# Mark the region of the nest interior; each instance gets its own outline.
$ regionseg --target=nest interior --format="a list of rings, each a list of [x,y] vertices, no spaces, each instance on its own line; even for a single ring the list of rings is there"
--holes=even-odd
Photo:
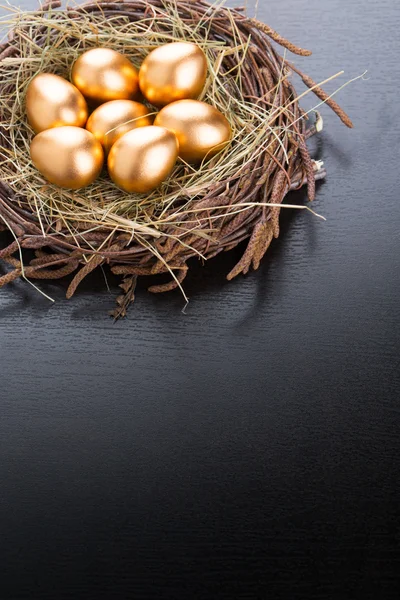
[[[315,180],[324,178],[326,173],[319,163],[311,159],[306,142],[318,129],[318,123],[311,124],[301,106],[290,76],[295,72],[320,100],[330,106],[347,126],[352,127],[351,120],[323,89],[288,60],[286,51],[305,57],[311,53],[292,44],[266,25],[246,15],[242,9],[232,9],[198,0],[137,0],[99,1],[61,10],[59,1],[48,2],[32,12],[16,11],[5,23],[9,28],[8,38],[0,47],[0,228],[12,231],[14,241],[0,251],[0,258],[10,267],[0,279],[0,287],[20,277],[28,279],[54,279],[73,275],[66,295],[71,298],[82,280],[94,269],[106,264],[123,279],[115,317],[125,316],[127,307],[133,299],[137,277],[170,273],[170,281],[150,286],[149,291],[158,293],[181,287],[192,258],[209,259],[248,240],[243,256],[227,277],[231,279],[258,267],[272,240],[279,236],[279,217],[282,203],[289,191],[307,185],[309,200],[315,197]],[[148,195],[129,194],[117,188],[105,173],[90,187],[74,192],[60,189],[46,182],[31,164],[29,148],[33,133],[25,117],[25,93],[30,80],[39,72],[50,72],[69,78],[73,63],[82,52],[93,47],[111,47],[126,54],[138,68],[145,57],[156,46],[179,40],[193,41],[205,51],[210,72],[201,99],[219,108],[231,122],[233,142],[214,158],[197,167],[180,162],[161,188]],[[25,249],[34,250],[35,258],[26,259]]]

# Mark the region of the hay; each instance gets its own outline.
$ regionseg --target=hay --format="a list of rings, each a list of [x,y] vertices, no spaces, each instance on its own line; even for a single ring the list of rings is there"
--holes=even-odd
[[[279,54],[271,39],[292,52],[306,57],[310,52],[296,47],[264,24],[249,18],[239,9],[230,9],[219,4],[211,5],[201,0],[149,0],[103,1],[60,10],[58,2],[48,3],[34,12],[13,11],[2,23],[10,28],[9,39],[0,48],[0,222],[14,233],[14,242],[0,252],[0,257],[15,268],[0,278],[0,287],[20,276],[27,278],[54,279],[76,272],[66,295],[71,297],[84,277],[97,267],[108,264],[114,273],[123,277],[122,286],[126,295],[119,298],[115,316],[123,316],[134,295],[134,284],[138,276],[171,273],[171,282],[150,287],[150,291],[158,293],[181,287],[187,272],[189,259],[196,256],[205,260],[231,249],[249,237],[247,248],[238,264],[228,275],[228,280],[258,267],[273,238],[279,236],[279,215],[282,202],[289,191],[307,184],[309,199],[314,200],[316,180],[325,177],[323,166],[310,158],[305,141],[319,129],[319,121],[307,129],[307,116],[301,109],[290,76],[294,70],[322,101],[330,106],[348,127],[352,126],[350,119],[322,89]],[[72,192],[47,183],[33,166],[28,152],[33,133],[26,121],[24,102],[27,85],[38,72],[50,72],[69,78],[73,63],[82,52],[93,47],[111,47],[126,54],[138,68],[151,49],[179,39],[197,43],[207,55],[209,76],[201,99],[215,106],[227,116],[233,131],[233,141],[217,156],[197,167],[179,162],[168,181],[149,195],[128,194],[115,186],[105,171],[91,187]],[[22,249],[36,250],[36,258],[23,267]]]

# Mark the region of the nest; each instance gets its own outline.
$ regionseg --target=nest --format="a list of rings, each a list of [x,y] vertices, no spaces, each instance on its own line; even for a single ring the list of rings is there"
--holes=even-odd
[[[286,50],[304,57],[311,53],[292,44],[266,25],[245,15],[243,10],[211,5],[202,0],[99,0],[91,3],[61,10],[59,1],[48,2],[33,12],[18,12],[8,21],[10,32],[7,41],[0,46],[0,228],[12,231],[13,241],[0,251],[0,258],[10,267],[0,279],[0,287],[20,277],[27,279],[56,279],[72,275],[66,297],[73,296],[80,283],[89,273],[103,265],[109,265],[113,273],[122,277],[121,286],[124,293],[118,297],[114,317],[125,316],[128,305],[133,301],[137,277],[165,274],[149,291],[158,293],[181,288],[193,257],[207,260],[248,240],[243,255],[226,278],[230,279],[258,268],[273,239],[279,237],[279,219],[282,203],[289,191],[307,185],[309,201],[315,199],[315,181],[327,175],[321,163],[312,160],[305,142],[321,128],[319,118],[312,124],[302,109],[290,76],[295,72],[318,98],[332,108],[347,126],[352,127],[350,119],[324,90],[286,58]],[[68,78],[74,61],[86,49],[103,46],[124,52],[138,68],[145,56],[157,46],[177,40],[193,41],[203,49],[208,59],[209,76],[201,99],[215,106],[227,116],[233,129],[233,142],[214,158],[196,168],[181,161],[161,188],[148,195],[129,194],[118,189],[105,172],[95,183],[81,191],[73,192],[48,184],[31,164],[29,148],[33,133],[26,120],[24,102],[26,89],[33,76],[40,72],[51,72]]]

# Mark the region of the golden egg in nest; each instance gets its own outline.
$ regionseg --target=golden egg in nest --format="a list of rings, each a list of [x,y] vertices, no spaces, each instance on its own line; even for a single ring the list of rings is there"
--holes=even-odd
[[[224,115],[214,107],[206,103],[193,100],[183,100],[168,105],[161,110],[156,117],[154,124],[170,130],[177,136],[180,148],[179,155],[185,162],[200,162],[206,158],[210,158],[222,150],[230,140],[232,135],[230,124]]]
[[[48,73],[43,73],[34,77],[27,88],[26,101],[26,111],[29,123],[36,133],[49,129],[58,127],[69,126],[84,127],[88,117],[88,107],[85,99],[79,90],[69,82],[61,77]]]
[[[138,91],[138,71],[128,58],[120,53],[108,48],[94,48],[86,52],[79,57],[74,64],[72,71],[71,78],[73,83],[82,93],[89,102],[95,105],[114,100],[125,99],[132,99]]]
[[[128,192],[145,193],[157,188],[171,173],[176,162],[179,148],[176,137],[172,132],[160,127],[149,126],[135,129],[130,131],[117,140],[112,147],[108,157],[108,167],[111,178],[119,187]]]
[[[69,126],[45,130],[38,134],[32,141],[30,149],[32,162],[45,178],[49,182],[68,189],[79,189],[92,183],[100,173],[104,162],[104,153],[101,145],[92,134],[85,129]]]
[[[102,145],[107,154],[115,142],[126,133],[131,130],[141,127],[152,125],[154,119],[151,115],[151,111],[144,105],[138,102],[127,100],[115,100],[101,105],[92,113],[87,122],[86,129],[91,132]]]
[[[185,42],[175,42],[156,48],[146,57],[139,71],[139,82],[142,93],[149,102],[158,107],[164,106],[177,100],[198,98],[204,87],[207,75],[207,61],[204,53],[198,45]]]

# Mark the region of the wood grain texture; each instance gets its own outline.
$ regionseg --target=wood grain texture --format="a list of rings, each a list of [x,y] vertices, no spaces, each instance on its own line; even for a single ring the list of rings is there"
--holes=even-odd
[[[259,2],[259,17],[290,40],[314,51],[312,58],[295,60],[318,81],[343,68],[348,79],[369,69],[368,78],[345,89],[338,98],[354,120],[356,129],[348,132],[328,110],[322,110],[326,127],[315,146],[315,156],[325,161],[329,179],[318,187],[315,208],[329,219],[325,224],[304,213],[284,212],[282,232],[258,272],[228,284],[223,279],[239,255],[221,257],[190,275],[186,287],[191,302],[183,315],[180,293],[155,298],[140,288],[129,319],[114,325],[105,315],[114,302],[115,281],[107,274],[112,294],[107,291],[101,275],[91,277],[73,301],[63,299],[67,284],[41,284],[43,290],[58,300],[53,307],[24,282],[15,283],[0,293],[0,470],[0,600],[55,599],[249,599],[343,600],[353,598],[388,600],[398,597],[399,538],[395,512],[398,501],[399,369],[399,160],[398,45],[399,7],[394,1],[292,0],[276,3]]]

